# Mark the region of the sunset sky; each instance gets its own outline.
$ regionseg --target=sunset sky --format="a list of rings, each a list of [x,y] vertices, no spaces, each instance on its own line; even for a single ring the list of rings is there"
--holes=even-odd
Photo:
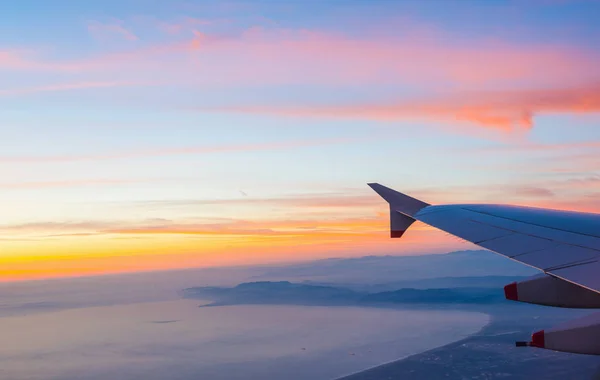
[[[473,247],[417,223],[401,241],[389,240],[387,206],[365,183],[379,182],[432,203],[511,203],[600,213],[600,2],[557,0],[513,1],[396,1],[374,0],[320,1],[197,1],[113,0],[104,1],[24,0],[0,6],[0,277],[1,281],[146,270],[296,261],[331,257],[442,252]]]

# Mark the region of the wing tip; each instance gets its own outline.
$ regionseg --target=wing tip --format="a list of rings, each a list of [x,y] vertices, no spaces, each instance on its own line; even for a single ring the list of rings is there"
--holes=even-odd
[[[375,182],[367,183],[375,192],[397,210],[408,215],[412,215],[423,208],[429,206],[430,204],[409,196],[405,194]]]

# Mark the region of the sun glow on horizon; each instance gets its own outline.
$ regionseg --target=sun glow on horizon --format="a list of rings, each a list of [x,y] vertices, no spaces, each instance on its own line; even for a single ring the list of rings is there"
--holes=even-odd
[[[215,266],[245,265],[379,254],[423,254],[472,247],[418,223],[401,240],[389,238],[387,205],[365,185],[376,181],[432,203],[508,203],[600,213],[600,50],[597,43],[600,27],[586,16],[600,13],[600,4],[584,1],[540,3],[486,2],[473,9],[466,2],[441,11],[437,2],[352,1],[342,7],[329,2],[281,5],[273,2],[215,3],[193,0],[186,6],[146,4],[142,10],[136,1],[82,2],[75,7],[71,0],[55,0],[41,14],[20,3],[9,4],[0,16],[5,32],[0,39],[0,101],[0,135],[3,141],[0,164],[0,281]]]

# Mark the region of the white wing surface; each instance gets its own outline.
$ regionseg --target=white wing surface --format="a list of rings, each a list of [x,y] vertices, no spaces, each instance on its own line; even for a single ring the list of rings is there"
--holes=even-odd
[[[600,214],[572,212],[516,206],[469,204],[443,205],[430,205],[378,184],[368,184],[390,204],[391,220],[396,212],[411,219],[420,221],[514,260],[541,270],[549,274],[600,293]]]
[[[518,283],[509,284],[504,288],[506,299],[550,306],[576,308],[600,308],[600,215],[594,214],[505,205],[479,204],[431,205],[376,183],[370,183],[370,187],[389,203],[391,237],[398,238],[417,220],[524,264],[537,268],[545,273]],[[536,331],[529,342],[517,342],[517,346],[529,346],[569,352],[600,355],[600,312],[547,330]]]

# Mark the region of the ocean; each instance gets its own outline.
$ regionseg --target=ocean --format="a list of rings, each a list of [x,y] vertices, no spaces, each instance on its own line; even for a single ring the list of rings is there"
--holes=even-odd
[[[138,302],[60,309],[34,307],[34,311],[11,312],[0,318],[0,378],[13,380],[58,379],[62,380],[99,379],[171,379],[176,380],[207,379],[333,379],[459,340],[479,331],[490,320],[486,314],[457,311],[404,310],[349,307],[277,306],[269,305],[202,307],[199,300],[174,299],[155,302]]]

